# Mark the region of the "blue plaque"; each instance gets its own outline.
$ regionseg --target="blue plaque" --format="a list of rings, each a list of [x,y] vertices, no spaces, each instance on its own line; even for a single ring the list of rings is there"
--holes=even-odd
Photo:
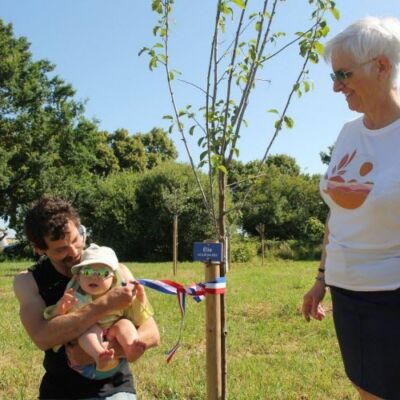
[[[222,243],[213,243],[195,242],[193,245],[193,261],[214,262],[220,262],[223,260],[222,253]]]

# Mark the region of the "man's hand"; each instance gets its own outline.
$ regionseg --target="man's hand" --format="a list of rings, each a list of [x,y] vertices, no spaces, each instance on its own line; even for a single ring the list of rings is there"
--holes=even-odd
[[[107,307],[110,312],[127,308],[131,303],[134,297],[134,288],[131,284],[123,287],[116,287],[107,292],[102,298],[104,298],[106,302]]]

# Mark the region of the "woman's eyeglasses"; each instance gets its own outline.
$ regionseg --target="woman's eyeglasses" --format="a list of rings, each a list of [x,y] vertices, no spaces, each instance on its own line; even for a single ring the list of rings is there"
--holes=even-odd
[[[358,65],[352,69],[347,71],[341,70],[334,71],[334,72],[330,74],[330,76],[333,82],[342,82],[347,79],[351,77],[354,71],[359,68],[370,63],[376,59],[376,57]]]
[[[109,277],[113,275],[113,273],[107,268],[103,268],[96,270],[92,269],[94,268],[87,267],[81,269],[80,274],[86,277],[95,277],[104,279]]]

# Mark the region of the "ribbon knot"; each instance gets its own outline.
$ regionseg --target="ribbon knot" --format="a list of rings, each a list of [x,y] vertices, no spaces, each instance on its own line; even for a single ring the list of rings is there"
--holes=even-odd
[[[181,320],[178,339],[176,343],[167,354],[167,363],[169,363],[180,346],[184,324],[184,319],[186,311],[186,295],[190,296],[197,302],[201,302],[207,294],[211,294],[215,295],[224,293],[226,286],[226,277],[220,277],[212,281],[208,282],[193,283],[186,287],[176,282],[168,280],[160,280],[140,279],[136,281],[142,285],[160,292],[166,294],[176,295],[179,304],[181,315]]]

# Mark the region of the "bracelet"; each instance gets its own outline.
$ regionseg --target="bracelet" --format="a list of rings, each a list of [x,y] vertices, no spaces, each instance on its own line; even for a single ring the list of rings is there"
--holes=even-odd
[[[318,268],[318,272],[323,273],[325,272],[325,268],[320,268],[322,267]]]
[[[325,284],[325,280],[324,277],[318,276],[316,276],[315,279],[320,282],[324,284]]]

